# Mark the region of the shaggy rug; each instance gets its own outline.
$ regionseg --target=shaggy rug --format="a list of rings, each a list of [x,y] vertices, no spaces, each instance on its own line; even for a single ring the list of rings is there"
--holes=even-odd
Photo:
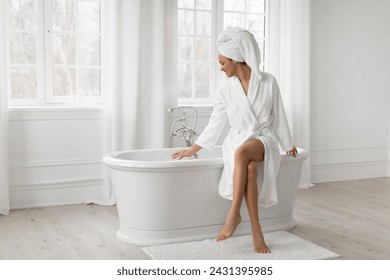
[[[234,236],[224,241],[218,242],[209,239],[201,241],[146,247],[142,250],[149,255],[152,259],[159,260],[251,260],[305,260],[330,259],[339,257],[339,255],[327,249],[321,247],[285,231],[278,231],[263,234],[267,244],[272,253],[268,254],[259,254],[254,252],[251,235],[238,236]]]

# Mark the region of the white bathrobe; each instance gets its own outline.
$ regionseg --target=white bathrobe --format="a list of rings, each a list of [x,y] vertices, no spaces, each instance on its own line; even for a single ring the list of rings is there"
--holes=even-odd
[[[286,118],[282,102],[278,85],[275,78],[271,74],[263,72],[257,76],[252,70],[247,96],[238,78],[234,76],[228,79],[225,85],[216,93],[214,107],[211,117],[207,126],[197,140],[196,144],[204,148],[211,150],[215,145],[224,127],[226,120],[228,120],[231,128],[223,144],[223,150],[224,168],[219,187],[219,194],[226,199],[233,199],[233,183],[234,155],[237,148],[246,141],[256,138],[262,141],[265,148],[263,181],[258,176],[259,198],[259,204],[264,207],[270,207],[278,202],[276,178],[279,170],[280,162],[280,157],[279,144],[283,150],[288,151],[293,148],[292,139]]]

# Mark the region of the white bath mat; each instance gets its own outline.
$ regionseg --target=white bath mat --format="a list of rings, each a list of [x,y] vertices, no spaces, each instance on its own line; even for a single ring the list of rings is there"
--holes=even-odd
[[[338,254],[309,242],[285,231],[277,231],[263,234],[268,246],[272,252],[271,254],[258,254],[254,252],[252,241],[252,237],[249,235],[232,237],[224,241],[218,242],[209,239],[203,241],[175,244],[163,245],[143,248],[143,251],[149,255],[152,259],[161,260],[228,260],[304,260],[329,259],[339,257]]]

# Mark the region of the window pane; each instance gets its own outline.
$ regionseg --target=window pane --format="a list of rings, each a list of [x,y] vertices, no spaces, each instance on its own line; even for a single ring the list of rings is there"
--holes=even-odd
[[[96,69],[79,69],[77,73],[78,75],[77,79],[78,83],[78,94],[84,96],[100,96],[100,70]]]
[[[229,27],[244,27],[245,25],[245,14],[233,13],[228,12],[224,14],[224,28]]]
[[[209,38],[200,38],[196,39],[196,60],[199,61],[210,61],[211,42],[211,39]]]
[[[196,34],[201,35],[211,35],[211,12],[197,12],[196,15]]]
[[[178,8],[186,8],[193,9],[194,7],[194,0],[178,0]]]
[[[54,35],[53,38],[53,59],[55,64],[70,65],[74,65],[75,63],[75,36],[69,35]]]
[[[36,34],[32,33],[11,33],[10,40],[10,62],[13,64],[37,64],[37,38]]]
[[[99,33],[100,31],[100,4],[96,2],[78,2],[78,32]]]
[[[265,11],[265,9],[264,0],[247,0],[247,10],[248,12],[257,13],[264,13]]]
[[[194,32],[194,15],[192,11],[185,11],[179,10],[178,13],[178,33],[184,35],[192,35]]]
[[[78,39],[78,53],[77,60],[78,60],[77,64],[82,65],[96,65],[96,66],[100,65],[100,37],[98,36],[94,36],[87,35],[83,36],[79,36]]]
[[[244,12],[245,10],[245,0],[224,0],[224,10],[227,11],[235,11]]]
[[[264,63],[265,61],[265,52],[264,54],[265,46],[265,42],[263,40],[259,40],[255,35],[255,38],[258,43],[260,51],[261,57],[261,62]]]
[[[37,30],[37,0],[9,0],[10,8],[10,22],[11,28],[26,30]]]
[[[53,0],[52,3],[52,7],[53,15],[52,19],[53,29],[55,31],[75,31],[75,3],[72,1],[57,0]]]
[[[186,99],[194,99],[194,103],[198,100],[207,98],[207,102],[213,95],[209,88],[214,88],[214,79],[211,81],[211,74],[218,70],[218,64],[214,65],[211,59],[216,59],[211,56],[213,56],[215,41],[214,35],[218,34],[222,29],[230,26],[235,27],[241,27],[246,29],[253,33],[259,45],[262,57],[262,69],[264,69],[265,34],[266,26],[265,17],[269,15],[266,14],[266,0],[178,0],[178,34],[177,38],[178,46],[178,62],[177,67],[178,97]],[[223,20],[223,27],[218,26]]]
[[[178,66],[178,90],[179,98],[189,98],[191,97],[192,89],[192,65],[190,64],[179,63]]]
[[[75,95],[76,84],[75,79],[75,69],[69,68],[55,68],[53,78],[53,95],[56,96],[66,96]]]
[[[35,68],[11,68],[11,99],[33,99],[37,98],[37,73]]]
[[[195,65],[195,77],[196,85],[195,83],[196,89],[196,98],[205,98],[209,97],[210,76],[210,67],[211,66],[202,64],[200,65]]]
[[[263,38],[265,34],[264,33],[264,16],[256,15],[248,15],[247,18],[247,24],[246,28],[252,32],[258,34]]]
[[[212,8],[212,1],[208,0],[196,0],[196,8],[199,9],[211,10]]]
[[[178,61],[184,61],[189,62],[187,61],[192,61],[193,57],[193,37],[179,37],[178,40]]]

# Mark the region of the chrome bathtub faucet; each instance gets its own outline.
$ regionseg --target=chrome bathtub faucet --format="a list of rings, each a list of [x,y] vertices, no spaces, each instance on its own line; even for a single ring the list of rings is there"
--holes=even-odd
[[[190,147],[194,144],[193,143],[194,136],[198,136],[200,134],[194,129],[196,129],[197,117],[197,111],[195,107],[191,106],[176,106],[178,107],[173,107],[169,109],[168,108],[168,112],[175,112],[173,111],[179,110],[182,114],[182,116],[174,121],[171,128],[170,135],[170,146],[172,149],[173,143],[173,137],[180,137],[185,143],[186,147]],[[192,128],[188,127],[187,124],[186,113],[191,110],[194,111],[195,115],[194,123]],[[175,127],[178,122],[181,122],[181,126],[175,130]],[[197,158],[197,155],[194,155],[195,158]]]

